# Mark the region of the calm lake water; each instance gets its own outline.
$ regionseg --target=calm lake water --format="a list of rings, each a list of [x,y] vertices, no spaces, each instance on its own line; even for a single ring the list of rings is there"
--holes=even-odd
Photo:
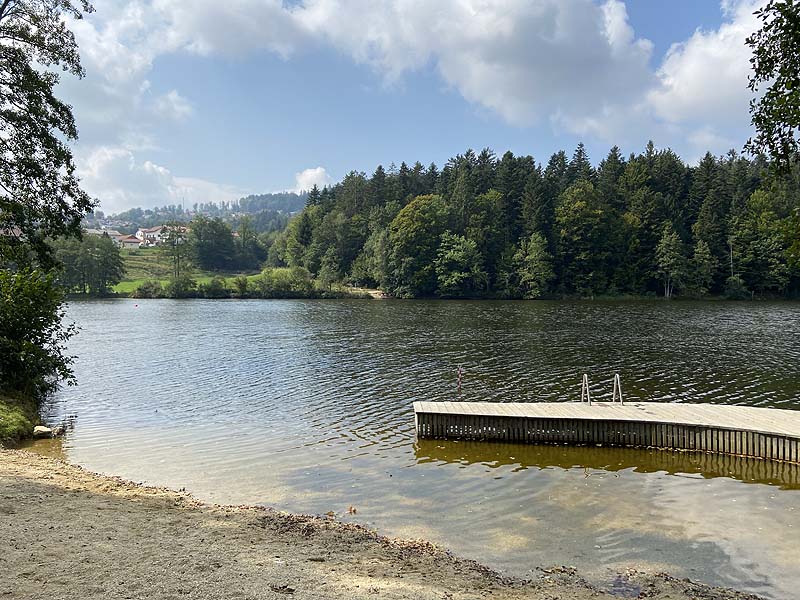
[[[504,571],[522,576],[541,565],[575,565],[597,582],[610,582],[610,572],[631,566],[667,571],[709,583],[736,587],[774,598],[795,598],[800,581],[800,473],[796,466],[707,455],[639,450],[428,441],[415,440],[411,404],[414,400],[566,401],[579,399],[581,373],[589,373],[595,397],[611,397],[611,375],[619,371],[627,399],[670,402],[712,402],[800,409],[800,303],[581,302],[223,301],[116,300],[72,303],[68,314],[82,329],[71,344],[80,385],[60,391],[51,410],[51,420],[70,419],[74,426],[60,448],[70,460],[89,468],[153,484],[184,487],[205,500],[226,503],[258,503],[295,512],[335,512],[340,519],[358,521],[389,535],[426,538]],[[461,396],[456,393],[456,368],[466,369]]]

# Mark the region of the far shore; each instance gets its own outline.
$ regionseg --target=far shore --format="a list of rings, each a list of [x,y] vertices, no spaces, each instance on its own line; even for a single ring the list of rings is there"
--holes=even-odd
[[[340,599],[495,599],[577,600],[643,597],[659,600],[757,600],[757,596],[677,579],[666,575],[631,571],[620,575],[613,586],[602,590],[586,582],[573,568],[561,566],[539,569],[535,579],[523,580],[504,576],[475,562],[464,560],[424,541],[389,539],[360,526],[338,522],[334,517],[294,515],[254,506],[225,506],[202,503],[187,493],[140,485],[118,478],[95,474],[72,464],[26,451],[0,449],[0,595],[4,598],[145,598]]]

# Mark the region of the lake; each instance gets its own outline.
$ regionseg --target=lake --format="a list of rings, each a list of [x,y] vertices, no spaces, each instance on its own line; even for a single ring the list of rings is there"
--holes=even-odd
[[[108,300],[71,303],[67,314],[82,330],[70,344],[80,385],[59,391],[50,409],[49,420],[68,419],[73,427],[54,450],[82,466],[134,480],[188,490],[204,500],[225,503],[259,503],[287,511],[335,514],[394,536],[425,538],[508,573],[525,576],[540,566],[575,565],[596,583],[610,582],[613,569],[647,568],[786,599],[800,587],[800,472],[797,466],[711,455],[644,450],[415,440],[412,405],[414,400],[578,401],[582,373],[588,373],[595,399],[611,399],[613,373],[620,373],[626,400],[727,403],[800,409],[800,303],[661,302],[237,301]],[[456,387],[458,365],[465,369],[461,393]]]

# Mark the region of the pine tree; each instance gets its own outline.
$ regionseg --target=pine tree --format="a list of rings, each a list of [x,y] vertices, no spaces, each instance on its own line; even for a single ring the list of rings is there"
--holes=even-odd
[[[718,166],[716,160],[708,151],[697,166],[691,172],[691,184],[690,188],[686,214],[687,223],[690,228],[694,225],[698,217],[702,206],[710,192],[713,189],[718,185],[719,175]]]
[[[475,194],[483,194],[487,192],[495,186],[495,173],[497,162],[495,154],[488,148],[484,148],[477,157],[475,172]]]
[[[623,203],[619,188],[619,182],[625,170],[625,161],[621,154],[620,150],[617,146],[613,146],[606,158],[601,162],[597,171],[597,189],[606,203],[613,209],[619,211],[623,210]]]
[[[389,188],[386,173],[382,165],[378,165],[369,181],[367,195],[368,200],[367,203],[369,207],[379,207],[385,205],[389,198]]]
[[[584,144],[582,142],[578,144],[571,160],[568,165],[566,174],[567,184],[571,185],[579,181],[593,181],[595,173],[589,160]]]

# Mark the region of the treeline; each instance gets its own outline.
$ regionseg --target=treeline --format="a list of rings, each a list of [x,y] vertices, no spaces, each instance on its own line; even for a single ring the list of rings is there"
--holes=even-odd
[[[477,154],[470,150],[449,160],[442,169],[418,163],[387,171],[380,165],[371,176],[351,171],[339,185],[310,191],[305,208],[269,248],[267,264],[274,266],[304,267],[318,279],[379,287],[399,297],[478,297],[531,298],[552,296],[641,295],[796,296],[800,282],[800,178],[797,174],[773,176],[764,158],[751,160],[732,151],[720,158],[707,154],[694,168],[687,165],[672,150],[657,150],[650,142],[642,153],[625,157],[615,146],[595,169],[581,143],[570,158],[563,150],[552,155],[546,165],[507,151],[499,160],[489,148]]]
[[[196,298],[217,299],[236,298],[240,299],[251,298],[265,299],[348,298],[359,297],[359,294],[349,290],[334,288],[330,285],[326,286],[314,278],[308,270],[302,267],[290,268],[265,268],[260,274],[249,277],[241,274],[230,280],[220,276],[213,277],[207,282],[199,283],[191,277],[186,275],[172,278],[164,285],[154,280],[145,281],[131,294],[136,298]]]
[[[250,195],[240,199],[230,207],[235,212],[254,214],[265,210],[278,211],[285,213],[294,213],[303,209],[307,198],[307,192],[296,193],[294,192],[280,192],[255,195]]]

